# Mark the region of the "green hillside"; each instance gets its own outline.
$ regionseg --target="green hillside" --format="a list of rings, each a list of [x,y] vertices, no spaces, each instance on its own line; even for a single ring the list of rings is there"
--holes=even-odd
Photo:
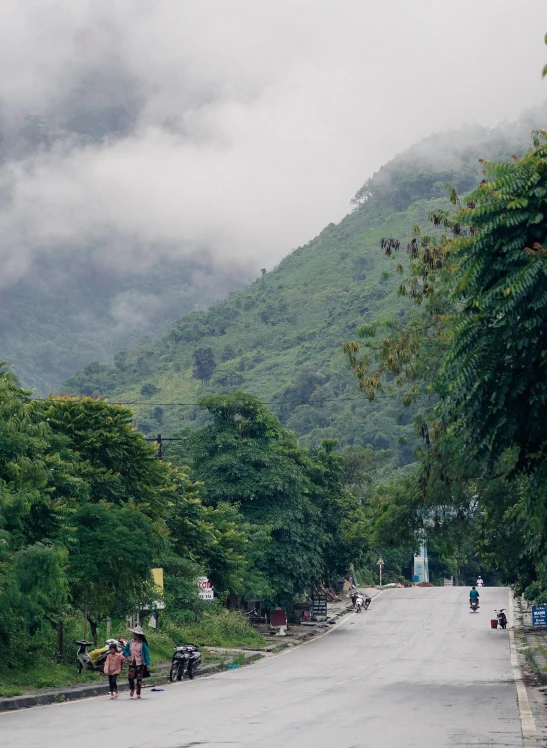
[[[205,416],[196,404],[199,397],[210,392],[229,393],[241,389],[259,396],[306,445],[315,446],[326,437],[339,438],[342,447],[371,444],[376,449],[392,449],[392,465],[402,467],[413,462],[414,435],[411,410],[403,407],[400,394],[384,395],[371,404],[358,392],[340,345],[355,336],[356,327],[367,322],[392,320],[408,312],[408,302],[396,295],[395,258],[386,258],[378,248],[382,236],[404,236],[415,223],[427,223],[427,214],[445,200],[447,182],[452,182],[461,192],[471,189],[481,178],[478,157],[505,158],[528,147],[530,127],[520,125],[493,131],[475,128],[428,139],[393,160],[372,177],[356,195],[356,208],[337,225],[330,224],[312,241],[289,254],[276,269],[205,311],[189,313],[156,338],[144,338],[137,346],[117,352],[114,366],[91,364],[64,383],[64,392],[104,396],[112,401],[132,404],[140,429],[149,434],[167,434],[203,424]],[[195,367],[195,351],[203,362],[201,374]]]

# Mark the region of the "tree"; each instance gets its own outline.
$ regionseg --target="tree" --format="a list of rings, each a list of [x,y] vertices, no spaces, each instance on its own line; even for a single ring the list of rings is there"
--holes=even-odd
[[[278,420],[258,398],[241,392],[228,396],[213,395],[203,398],[199,403],[213,415],[213,420],[192,437],[193,474],[202,482],[205,502],[217,508],[228,505],[239,510],[240,518],[235,520],[240,527],[243,518],[248,539],[247,555],[251,562],[247,571],[253,579],[254,594],[262,586],[261,600],[289,605],[297,595],[320,583],[335,583],[347,573],[350,564],[359,561],[367,551],[366,537],[368,526],[362,503],[343,488],[343,459],[335,453],[336,440],[325,440],[319,450],[309,450],[300,446],[292,434],[282,429]]]
[[[203,382],[208,381],[211,377],[216,368],[216,364],[213,351],[210,347],[198,348],[193,351],[194,369],[193,373],[195,378],[199,379]]]
[[[543,132],[535,135],[534,147],[521,158],[514,157],[512,163],[484,163],[485,181],[467,198],[467,205],[459,211],[459,221],[470,230],[453,241],[452,251],[459,262],[454,281],[454,291],[462,308],[453,318],[451,347],[444,368],[445,400],[452,416],[461,419],[469,443],[491,462],[500,459],[507,449],[517,449],[515,472],[532,475],[532,480],[524,502],[524,514],[529,520],[531,546],[544,564],[544,550],[547,539],[546,509],[547,443],[544,424],[547,417],[547,381],[545,375],[547,360],[547,168],[547,135]]]
[[[212,395],[201,399],[200,405],[213,415],[213,421],[195,434],[192,440],[193,468],[195,476],[204,483],[204,501],[214,506],[225,503],[238,505],[243,518],[257,531],[268,532],[269,542],[262,541],[262,553],[256,557],[256,572],[266,578],[275,595],[271,602],[290,604],[296,595],[321,578],[322,571],[321,544],[323,539],[318,521],[318,509],[309,498],[310,482],[299,462],[299,449],[294,437],[281,429],[278,419],[256,397],[239,392],[229,396]]]
[[[66,610],[68,589],[65,575],[67,560],[67,543],[70,536],[70,503],[82,495],[82,484],[74,475],[74,461],[65,452],[66,439],[52,434],[48,424],[40,418],[35,404],[29,400],[29,393],[20,388],[11,373],[0,370],[0,640],[7,657],[15,631],[23,629],[35,634],[43,620],[50,621],[55,627]],[[57,481],[60,488],[54,489]]]
[[[68,560],[71,598],[89,620],[94,641],[97,646],[97,623],[109,617],[123,617],[141,608],[153,599],[153,587],[150,570],[160,558],[161,550],[160,540],[150,519],[143,513],[130,506],[119,507],[102,501],[82,504],[74,513],[75,539],[71,547]]]
[[[484,163],[485,174],[488,178],[469,196],[468,205],[460,211],[460,221],[471,228],[469,235],[460,237],[452,245],[459,262],[454,288],[464,307],[453,319],[453,343],[445,368],[449,404],[463,416],[471,437],[480,448],[498,456],[508,447],[519,445],[519,465],[533,465],[540,459],[547,443],[544,426],[547,410],[547,383],[543,374],[547,356],[546,329],[547,311],[547,248],[547,219],[544,212],[547,204],[547,143],[545,135],[537,135],[535,148],[512,163]]]

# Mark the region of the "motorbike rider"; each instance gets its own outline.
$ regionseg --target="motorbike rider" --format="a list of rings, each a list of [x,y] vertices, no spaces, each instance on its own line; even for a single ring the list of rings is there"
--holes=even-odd
[[[484,585],[484,583],[482,578],[479,574],[476,584],[477,587],[483,587]]]
[[[469,595],[470,607],[471,607],[473,603],[476,599],[478,606],[479,598],[479,592],[477,591],[475,586],[473,586],[471,591]]]

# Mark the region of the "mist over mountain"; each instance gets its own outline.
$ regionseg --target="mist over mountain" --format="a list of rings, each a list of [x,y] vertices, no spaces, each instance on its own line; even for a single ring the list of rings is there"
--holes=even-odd
[[[199,397],[209,393],[231,393],[241,389],[261,397],[304,443],[317,447],[324,438],[337,438],[344,448],[367,446],[390,451],[393,468],[406,469],[413,462],[415,441],[412,409],[403,407],[401,393],[394,390],[369,403],[358,391],[340,344],[355,337],[358,325],[393,323],[409,315],[412,304],[397,294],[400,281],[395,271],[397,257],[386,258],[380,248],[381,236],[406,237],[417,223],[426,226],[428,213],[448,204],[447,183],[454,185],[461,194],[472,189],[482,178],[481,158],[507,160],[514,154],[522,154],[531,144],[531,130],[547,123],[547,105],[525,112],[518,121],[495,128],[471,127],[430,136],[388,162],[356,192],[353,211],[338,224],[330,223],[316,238],[287,255],[276,268],[247,287],[205,310],[184,316],[158,336],[144,338],[135,346],[117,352],[113,367],[94,362],[63,383],[63,392],[107,397],[111,401],[129,403],[134,410],[139,428],[148,434],[169,433],[202,426],[204,415],[197,404]]]
[[[276,264],[292,249],[348,213],[348,198],[368,174],[426,134],[476,121],[488,128],[542,99],[543,42],[533,2],[515,8],[515,0],[465,0],[454,6],[422,0],[372,4],[351,0],[341,5],[322,0],[271,3],[213,1],[206,4],[93,0],[28,3],[6,0],[0,43],[0,199],[0,358],[10,358],[23,382],[44,394],[88,360],[110,361],[115,350],[197,308],[203,308]],[[471,76],[462,77],[461,59],[480,48],[482,61]],[[445,44],[445,28],[451,27],[451,45]]]

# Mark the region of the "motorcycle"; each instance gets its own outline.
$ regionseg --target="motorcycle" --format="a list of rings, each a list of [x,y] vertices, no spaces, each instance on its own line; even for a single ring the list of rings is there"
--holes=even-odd
[[[169,681],[181,681],[184,676],[185,669],[190,679],[195,678],[195,671],[202,658],[202,654],[195,645],[187,644],[180,644],[174,648],[174,653],[172,660],[169,676]]]
[[[245,611],[244,615],[245,615],[250,624],[266,623],[266,619],[265,616],[261,616],[256,608],[248,611]]]
[[[499,625],[502,629],[506,629],[508,621],[507,620],[506,614],[504,612],[505,609],[500,609],[499,611],[495,611]]]
[[[107,639],[104,647],[94,649],[90,653],[86,649],[94,644],[86,640],[78,640],[74,642],[79,646],[76,655],[76,661],[78,673],[81,674],[84,669],[93,672],[104,672],[104,666],[109,650],[111,644],[115,644],[118,652],[122,652],[127,643],[126,639],[121,638],[119,639]]]
[[[476,612],[478,610],[479,606],[479,600],[477,599],[473,599],[471,600],[470,601],[470,607],[472,612]]]

